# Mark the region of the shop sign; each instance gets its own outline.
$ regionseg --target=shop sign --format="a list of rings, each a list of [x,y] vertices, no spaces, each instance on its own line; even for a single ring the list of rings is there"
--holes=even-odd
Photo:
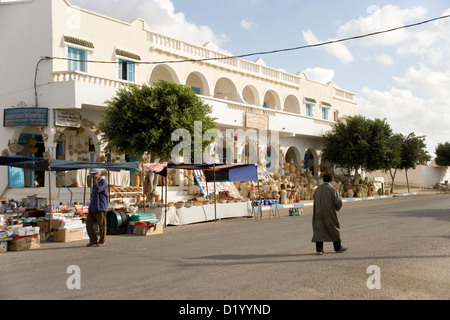
[[[261,130],[268,130],[269,126],[269,118],[268,116],[250,113],[246,112],[246,127],[249,128]]]
[[[14,108],[12,109],[4,109],[4,127],[30,126],[47,126],[48,122],[48,108]]]
[[[65,127],[80,128],[81,126],[81,117],[79,113],[73,111],[59,110],[55,110],[55,125],[58,126]]]

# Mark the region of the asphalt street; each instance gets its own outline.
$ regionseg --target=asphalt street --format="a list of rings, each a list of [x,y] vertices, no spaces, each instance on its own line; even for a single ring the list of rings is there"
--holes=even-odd
[[[315,254],[311,227],[312,207],[305,207],[303,216],[294,217],[283,211],[280,218],[269,218],[266,213],[262,220],[239,218],[179,227],[166,227],[163,235],[144,237],[133,235],[108,236],[106,247],[86,248],[86,241],[67,243],[42,243],[40,249],[23,252],[10,252],[0,255],[0,300],[43,300],[47,299],[68,300],[120,300],[125,299],[154,300],[403,300],[450,300],[450,194],[429,194],[345,203],[340,215],[343,244],[350,248],[346,253],[333,253],[332,243],[325,243],[325,254],[321,256]]]

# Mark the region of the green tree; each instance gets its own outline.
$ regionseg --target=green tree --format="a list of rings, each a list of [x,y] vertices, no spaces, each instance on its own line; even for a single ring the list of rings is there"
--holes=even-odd
[[[330,162],[343,169],[351,176],[352,171],[360,169],[371,171],[379,170],[385,168],[389,159],[391,149],[389,144],[392,131],[386,120],[377,119],[371,120],[359,115],[349,116],[337,122],[329,132],[325,133],[323,141],[323,153],[322,157],[324,161]]]
[[[391,194],[394,190],[394,181],[396,174],[398,170],[405,170],[406,177],[407,181],[408,190],[410,190],[408,175],[408,169],[415,169],[417,165],[424,164],[431,159],[431,158],[427,151],[425,150],[426,146],[424,141],[426,137],[422,136],[417,136],[413,133],[411,133],[407,136],[399,134],[394,136],[396,141],[392,146],[393,150],[392,151],[394,155],[397,155],[394,161],[390,165],[389,171],[391,175],[392,180],[391,187]]]
[[[411,133],[405,137],[402,149],[401,162],[401,169],[404,169],[406,175],[408,190],[410,193],[410,189],[408,175],[408,169],[415,169],[417,165],[424,165],[431,160],[431,157],[426,150],[426,145],[424,141],[426,136],[417,136],[413,133]]]
[[[382,171],[388,171],[390,175],[391,179],[391,192],[392,194],[396,175],[398,170],[401,166],[402,158],[402,151],[404,140],[404,136],[401,134],[393,134],[389,139],[389,150],[386,156],[384,164]]]
[[[102,133],[102,142],[106,143],[108,149],[136,157],[149,156],[150,162],[161,161],[169,161],[172,151],[178,142],[172,140],[172,133],[178,129],[183,129],[188,131],[192,140],[188,142],[193,146],[195,122],[202,122],[202,134],[210,129],[215,129],[215,119],[211,117],[212,108],[201,100],[192,90],[185,86],[160,80],[156,82],[151,86],[145,85],[141,86],[131,85],[127,88],[118,90],[115,96],[107,102],[107,108],[105,112],[104,119],[99,128]],[[151,193],[156,187],[157,177],[149,174],[150,186],[146,193]],[[202,140],[202,149],[209,143]],[[191,160],[195,150],[191,148]]]
[[[439,143],[437,147],[435,152],[437,157],[436,158],[436,164],[440,166],[450,166],[450,142],[447,142],[443,143]]]

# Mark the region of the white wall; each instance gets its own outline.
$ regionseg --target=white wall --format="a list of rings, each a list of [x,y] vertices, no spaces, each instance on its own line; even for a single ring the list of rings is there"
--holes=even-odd
[[[444,183],[446,180],[450,182],[450,170],[448,167],[430,166],[418,166],[413,170],[408,170],[408,178],[410,186],[414,187],[423,188],[431,188],[438,183]],[[407,186],[406,174],[404,170],[399,171],[398,170],[394,181],[395,185],[400,185]],[[389,173],[384,173],[380,171],[375,171],[377,172],[367,173],[366,176],[371,177],[384,177],[385,184],[390,185],[392,180]]]
[[[0,109],[3,118],[3,109],[15,106],[22,102],[29,107],[35,106],[34,78],[36,67],[41,56],[52,56],[51,42],[52,26],[51,7],[52,1],[44,0],[37,0],[33,2],[23,2],[12,4],[0,3],[0,69],[2,73],[0,77]],[[40,98],[41,91],[51,80],[52,64],[47,62],[40,64],[37,81],[38,87],[38,97]],[[8,140],[21,132],[16,128],[5,128],[1,124],[0,129],[0,152],[7,148]],[[5,188],[8,182],[7,175],[7,168],[0,166],[0,193]],[[43,105],[39,106],[48,107]]]

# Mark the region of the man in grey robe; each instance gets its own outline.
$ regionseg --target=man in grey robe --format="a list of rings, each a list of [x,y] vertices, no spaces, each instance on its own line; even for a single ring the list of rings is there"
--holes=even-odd
[[[323,242],[333,242],[334,250],[340,253],[345,251],[349,248],[341,246],[340,225],[337,213],[342,207],[342,200],[338,192],[331,184],[333,177],[327,172],[323,177],[324,184],[320,185],[316,190],[314,194],[313,215],[312,223],[313,229],[313,235],[312,242],[316,242],[316,250],[319,255],[324,254],[323,246]]]

